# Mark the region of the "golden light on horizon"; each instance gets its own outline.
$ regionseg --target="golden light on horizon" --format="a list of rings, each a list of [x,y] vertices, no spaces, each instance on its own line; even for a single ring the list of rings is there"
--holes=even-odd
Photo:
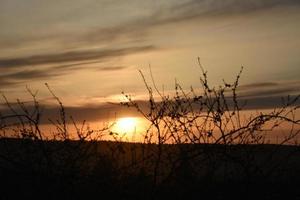
[[[137,127],[138,123],[138,119],[134,117],[122,117],[124,118],[119,118],[116,122],[116,123],[113,128],[113,131],[122,134],[131,134],[136,132]]]

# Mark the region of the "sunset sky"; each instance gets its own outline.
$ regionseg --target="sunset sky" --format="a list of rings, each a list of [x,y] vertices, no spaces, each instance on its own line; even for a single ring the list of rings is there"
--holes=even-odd
[[[242,92],[254,102],[253,108],[270,108],[277,99],[284,95],[300,93],[300,0],[142,0],[54,0],[0,0],[0,90],[13,102],[17,97],[27,101],[30,97],[26,92],[26,85],[34,91],[39,89],[38,98],[41,102],[47,102],[51,95],[43,83],[48,83],[72,114],[81,113],[83,118],[93,121],[106,117],[118,111],[127,112],[108,103],[122,100],[122,91],[133,95],[136,99],[144,100],[147,94],[138,70],[144,71],[146,78],[149,78],[149,64],[151,66],[156,83],[161,89],[163,84],[166,91],[173,91],[175,77],[186,89],[190,86],[199,87],[199,68],[197,64],[197,57],[201,58],[202,64],[208,72],[211,85],[221,84],[223,78],[228,81],[233,81],[240,68],[244,65],[244,71],[241,78]]]

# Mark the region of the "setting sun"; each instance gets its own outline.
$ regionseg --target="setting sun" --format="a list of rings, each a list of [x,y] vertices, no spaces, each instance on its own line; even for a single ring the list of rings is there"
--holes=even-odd
[[[118,133],[134,133],[136,131],[137,125],[137,119],[133,117],[126,117],[118,119],[114,127],[114,131]]]

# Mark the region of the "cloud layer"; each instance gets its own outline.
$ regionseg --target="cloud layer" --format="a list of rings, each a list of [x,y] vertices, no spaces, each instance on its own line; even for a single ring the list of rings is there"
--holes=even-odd
[[[183,37],[176,36],[187,27],[181,25],[190,23],[195,27],[200,28],[191,30],[186,34],[184,39],[196,38],[189,43],[195,45],[199,38],[203,38],[201,45],[206,42],[205,37],[211,33],[201,34],[200,25],[202,21],[209,21],[209,25],[214,26],[216,19],[221,21],[227,17],[237,17],[254,14],[272,12],[273,9],[279,9],[292,8],[300,11],[300,0],[185,0],[151,1],[125,0],[121,2],[116,0],[102,1],[96,1],[74,0],[74,4],[70,5],[69,1],[63,0],[59,6],[49,2],[38,3],[34,0],[29,0],[25,3],[17,0],[1,0],[11,7],[9,11],[7,6],[0,7],[0,89],[11,87],[23,86],[30,81],[41,81],[45,82],[49,79],[60,77],[81,70],[108,71],[117,71],[124,70],[131,66],[118,62],[109,63],[135,54],[158,51],[162,49],[168,49],[168,45],[175,46]],[[250,84],[239,87],[240,97],[248,102],[247,108],[251,109],[276,107],[280,102],[281,97],[289,94],[296,95],[299,90],[299,82],[269,82]],[[112,104],[92,105],[88,104],[77,107],[67,106],[68,112],[81,120],[85,118],[92,121],[104,118],[109,113],[115,112],[134,113],[133,111],[128,112]],[[230,30],[224,38],[234,49],[237,44],[252,43],[252,32],[242,40],[240,33],[231,33],[240,29],[238,25],[236,29]],[[294,47],[286,41],[290,38],[294,39],[297,32],[295,26],[284,27],[290,35],[285,35],[286,32],[277,32],[284,43]],[[252,26],[248,30],[261,31],[257,28],[262,28],[261,32],[268,33],[269,29],[265,29],[264,25]],[[44,110],[51,116],[55,116],[58,108],[51,107]],[[251,48],[246,45],[231,54],[243,49],[243,54],[248,55],[247,48]],[[224,32],[218,30],[215,38],[207,38],[218,40]],[[268,50],[265,44],[259,44],[254,48]],[[264,34],[256,36],[259,41],[264,41]],[[117,78],[106,83],[112,83],[120,81],[118,76]],[[170,40],[171,36],[175,36],[176,42]],[[140,101],[141,105],[146,105],[147,101]],[[279,13],[280,18],[287,17]],[[179,53],[175,56],[187,56]],[[85,115],[78,116],[78,113],[85,113]],[[204,44],[203,49],[210,48]],[[11,56],[3,56],[2,52]],[[240,38],[235,42],[234,37]],[[172,58],[176,63],[177,57]],[[219,51],[212,51],[216,55]],[[293,41],[296,47],[297,41]],[[295,51],[291,48],[291,54]],[[280,27],[276,27],[276,32]]]
[[[69,62],[80,62],[92,60],[103,60],[109,58],[121,56],[146,51],[150,51],[156,48],[152,46],[142,46],[140,47],[133,47],[118,49],[108,49],[95,51],[95,50],[82,51],[74,52],[76,51],[56,54],[41,55],[37,55],[25,57],[6,59],[0,59],[0,68],[4,68],[8,69],[16,67],[21,67],[37,65],[54,64]]]
[[[243,110],[249,110],[256,109],[254,110],[280,108],[283,104],[283,98],[285,98],[289,95],[291,100],[300,94],[298,89],[300,85],[300,81],[296,81],[292,82],[283,82],[279,83],[275,82],[266,82],[250,84],[238,87],[238,98],[240,105],[244,105]],[[129,108],[116,103],[103,102],[98,104],[94,103],[83,104],[78,106],[65,106],[66,115],[67,117],[72,116],[76,121],[81,122],[85,120],[92,122],[110,121],[116,117],[133,116],[141,116],[136,110],[135,108]],[[50,104],[41,102],[42,112],[42,124],[48,124],[50,119],[55,120],[59,118],[59,106],[54,103]],[[137,100],[136,102],[143,111],[147,112],[150,106],[148,100]],[[2,115],[12,114],[10,110],[3,104],[1,107],[0,111]],[[26,104],[28,110],[34,110],[34,106],[28,102]],[[12,104],[20,114],[22,112],[15,103]],[[230,97],[228,99],[229,106],[233,103]],[[300,106],[300,98],[294,105]]]
[[[76,70],[86,69],[91,69],[103,71],[113,71],[125,69],[128,66],[116,66],[101,65],[101,63],[105,63],[105,61],[121,57],[138,53],[156,50],[157,48],[153,46],[138,46],[136,47],[132,47],[116,49],[92,50],[61,53],[57,54],[39,55],[24,57],[5,59],[0,59],[0,72],[6,72],[0,75],[1,83],[2,88],[22,83],[26,81],[43,80],[47,80],[47,79],[65,75],[70,72]],[[89,67],[90,64],[99,64],[98,67]]]

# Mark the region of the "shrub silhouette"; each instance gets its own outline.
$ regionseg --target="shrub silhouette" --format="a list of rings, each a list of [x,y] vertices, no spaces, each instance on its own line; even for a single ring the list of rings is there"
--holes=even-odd
[[[272,110],[268,113],[260,113],[244,119],[242,114],[244,102],[240,102],[238,94],[239,80],[242,73],[242,69],[232,83],[225,82],[217,88],[209,86],[207,73],[198,59],[201,77],[201,93],[191,87],[189,91],[184,90],[179,83],[175,82],[175,96],[165,95],[156,85],[150,70],[152,88],[141,71],[140,73],[149,96],[146,106],[135,100],[129,95],[123,93],[127,101],[121,102],[121,106],[134,107],[150,124],[145,134],[142,143],[123,143],[116,133],[112,133],[109,126],[99,130],[93,130],[87,126],[85,121],[79,126],[72,117],[67,117],[67,111],[60,100],[46,83],[46,86],[58,105],[59,119],[49,121],[57,130],[50,135],[41,130],[41,122],[42,108],[37,99],[37,94],[27,89],[33,100],[31,110],[27,107],[25,103],[18,99],[14,105],[3,95],[4,100],[11,114],[1,114],[0,119],[0,176],[4,199],[13,195],[22,196],[30,198],[44,196],[51,199],[62,198],[83,198],[107,194],[113,197],[125,199],[139,198],[152,199],[172,197],[186,197],[198,196],[200,189],[202,195],[209,195],[213,192],[216,196],[225,197],[229,195],[240,197],[261,193],[266,196],[277,194],[281,197],[288,195],[282,187],[291,188],[300,182],[300,173],[299,146],[295,142],[299,133],[300,122],[296,117],[295,113],[299,111],[299,96],[288,97],[280,108]],[[291,128],[288,133],[287,137],[278,144],[266,144],[265,137],[267,131],[271,132],[284,124],[289,124]],[[260,190],[262,186],[271,185],[273,190]],[[103,136],[111,137],[113,141],[102,141]],[[70,132],[69,126],[73,126],[74,132]],[[296,144],[292,146],[286,145],[292,142]],[[229,192],[232,187],[235,191]]]
[[[194,163],[198,158],[205,159],[209,166],[205,177],[214,178],[213,174],[223,172],[223,176],[229,176],[233,171],[229,173],[221,168],[225,165],[218,162],[227,161],[225,162],[235,163],[242,169],[247,180],[251,180],[251,176],[258,176],[262,177],[271,172],[264,165],[277,153],[276,148],[271,151],[269,155],[264,158],[257,158],[259,152],[264,148],[266,131],[272,132],[283,123],[288,123],[292,127],[287,137],[277,145],[282,145],[295,140],[299,132],[299,121],[295,117],[296,110],[299,110],[299,95],[292,98],[288,97],[282,107],[274,110],[266,114],[261,113],[242,120],[241,113],[243,107],[238,99],[237,89],[239,85],[239,81],[243,68],[241,70],[233,83],[225,83],[217,88],[209,86],[206,72],[198,59],[198,63],[202,74],[200,78],[202,91],[198,93],[191,87],[190,91],[185,91],[177,82],[175,82],[175,96],[166,95],[157,88],[150,69],[151,80],[153,87],[148,83],[141,71],[140,72],[149,95],[147,109],[144,109],[138,102],[133,100],[130,95],[125,95],[128,101],[121,104],[136,108],[142,115],[149,122],[150,126],[145,136],[148,142],[157,142],[156,151],[155,166],[153,171],[154,183],[164,180],[165,166],[161,163],[168,162],[167,156],[170,152],[163,152],[162,146],[167,143],[176,144],[178,147],[178,153],[173,157],[178,159],[182,163],[192,159]],[[219,144],[217,149],[213,149],[208,144]],[[206,144],[203,148],[199,148],[199,144]],[[171,159],[169,165],[173,165],[175,161]],[[237,144],[239,152],[235,152]],[[182,144],[196,144],[186,146]],[[167,173],[175,172],[172,170]],[[251,148],[247,147],[251,144]]]

